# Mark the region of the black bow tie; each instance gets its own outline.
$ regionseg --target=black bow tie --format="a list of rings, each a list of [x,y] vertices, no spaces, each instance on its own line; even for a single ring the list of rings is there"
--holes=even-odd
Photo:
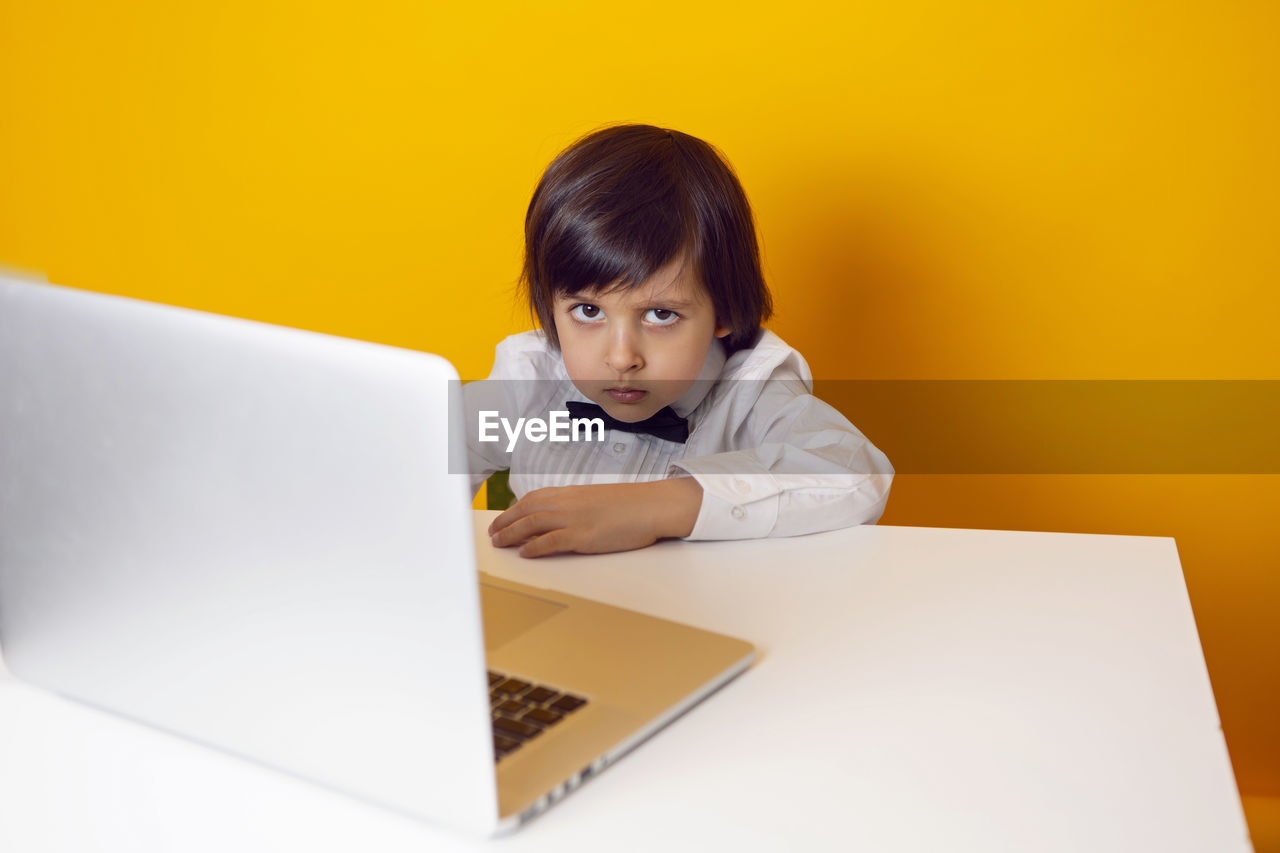
[[[598,405],[591,403],[568,401],[566,404],[572,420],[598,418],[602,420],[606,429],[618,430],[633,433],[653,435],[658,438],[684,444],[687,440],[689,432],[687,419],[678,415],[670,406],[665,407],[647,419],[636,422],[624,422],[613,418]]]

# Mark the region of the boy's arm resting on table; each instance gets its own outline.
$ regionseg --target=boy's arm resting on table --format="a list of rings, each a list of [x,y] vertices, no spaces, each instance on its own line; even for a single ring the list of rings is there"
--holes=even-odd
[[[719,453],[675,463],[673,473],[686,475],[653,482],[567,486],[534,490],[495,519],[489,530],[495,547],[520,546],[521,556],[534,557],[558,552],[601,553],[642,548],[662,538],[725,539],[799,535],[877,521],[883,512],[894,472],[886,457],[836,410],[808,394],[790,398],[764,428],[764,443],[755,448]]]
[[[702,501],[702,488],[693,478],[674,478],[652,482],[581,485],[538,489],[527,494],[512,507],[495,518],[488,530],[495,547],[520,546],[520,556],[533,557],[562,552],[603,553],[643,548],[662,538],[685,537],[693,531]]]
[[[833,407],[808,394],[791,397],[762,425],[763,439],[758,447],[681,460],[672,466],[698,480],[704,490],[699,515],[689,539],[726,539],[792,536],[876,522],[884,511],[894,471],[886,456]]]

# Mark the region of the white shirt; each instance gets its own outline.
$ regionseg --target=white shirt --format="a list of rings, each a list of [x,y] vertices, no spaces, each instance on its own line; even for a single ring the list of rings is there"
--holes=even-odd
[[[540,330],[510,336],[498,345],[490,378],[463,386],[473,495],[492,472],[509,468],[511,489],[517,498],[537,488],[594,483],[641,482],[692,475],[703,488],[702,506],[689,539],[729,539],[797,535],[878,521],[884,510],[894,470],[885,456],[839,412],[812,395],[812,376],[802,356],[769,330],[762,331],[754,347],[736,352],[726,360],[722,347],[713,342],[697,383],[671,407],[689,420],[689,437],[685,444],[617,430],[605,430],[603,441],[508,441],[508,434],[498,429],[501,440],[480,442],[478,424],[481,411],[499,411],[514,424],[517,416],[549,419],[549,412],[564,410],[566,400],[588,401],[570,381],[559,352],[553,350]]]

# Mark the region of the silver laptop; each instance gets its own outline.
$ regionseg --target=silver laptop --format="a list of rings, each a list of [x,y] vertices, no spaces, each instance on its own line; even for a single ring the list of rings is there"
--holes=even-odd
[[[749,666],[754,650],[745,642],[550,591],[477,575],[473,526],[468,476],[450,472],[449,456],[463,453],[457,375],[446,361],[433,355],[0,276],[0,650],[11,673],[28,682],[411,815],[485,834],[507,831],[538,813]]]

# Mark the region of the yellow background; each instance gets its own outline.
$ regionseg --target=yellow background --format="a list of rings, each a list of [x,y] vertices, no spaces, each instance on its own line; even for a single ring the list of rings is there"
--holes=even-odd
[[[470,378],[486,374],[497,339],[527,327],[527,313],[513,302],[525,205],[543,166],[570,140],[606,122],[641,121],[676,127],[718,144],[736,166],[756,209],[767,271],[780,310],[771,326],[806,355],[818,377],[869,379],[1280,379],[1280,320],[1278,6],[1270,3],[1014,3],[770,4],[766,15],[739,4],[491,4],[476,12],[405,2],[100,3],[0,0],[0,259],[63,283],[444,353]],[[1274,525],[1280,494],[1276,476],[900,476],[884,522],[1176,536],[1238,780],[1254,815],[1273,815],[1280,792],[1280,583]]]

